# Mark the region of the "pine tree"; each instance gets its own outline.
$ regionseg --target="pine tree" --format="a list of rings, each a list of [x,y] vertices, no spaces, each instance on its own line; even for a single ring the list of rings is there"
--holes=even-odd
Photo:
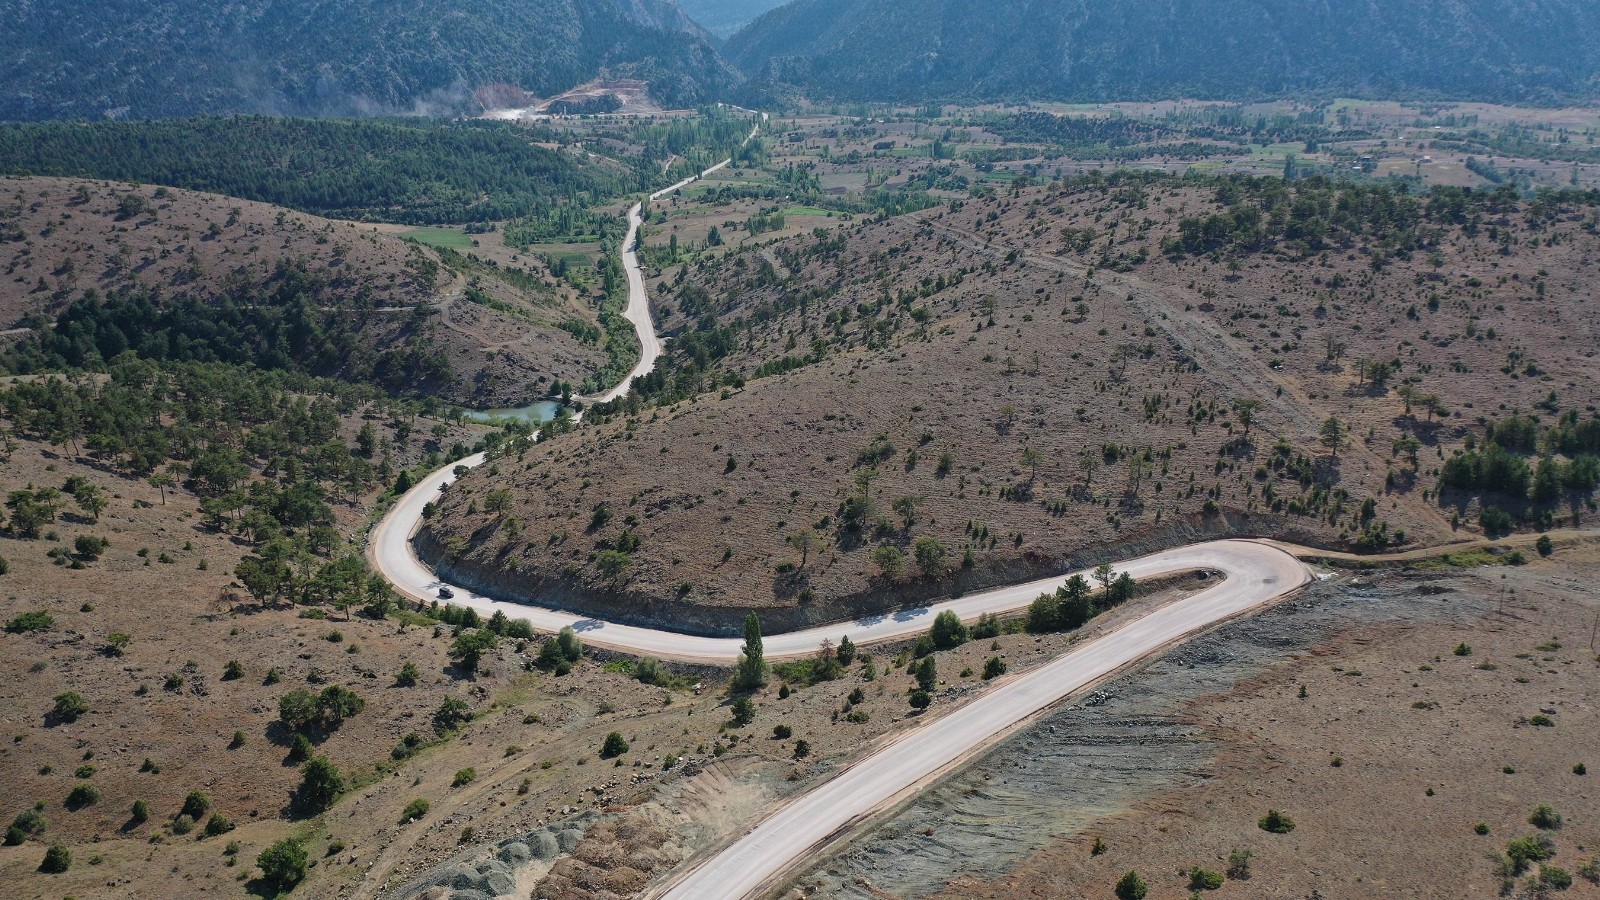
[[[734,689],[744,691],[753,690],[765,684],[768,679],[769,669],[764,657],[764,651],[759,620],[753,611],[745,618],[745,642],[737,664],[734,680]]]

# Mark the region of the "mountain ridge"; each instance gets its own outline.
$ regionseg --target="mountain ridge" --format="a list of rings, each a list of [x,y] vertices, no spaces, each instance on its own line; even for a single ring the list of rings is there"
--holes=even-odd
[[[0,81],[12,87],[0,96],[0,120],[84,119],[246,113],[347,116],[471,111],[473,90],[506,82],[547,97],[603,75],[648,79],[657,100],[673,106],[705,102],[738,79],[710,46],[708,35],[669,0],[530,0],[470,3],[465,0],[424,0],[398,7],[373,0],[193,0],[105,0],[90,7],[25,0],[2,0],[0,12],[20,26],[0,36]]]
[[[1005,0],[979,4],[970,0],[798,0],[762,16],[725,43],[725,56],[761,86],[789,85],[813,97],[904,102],[1013,100],[1110,101],[1187,97],[1239,99],[1316,95],[1344,95],[1554,103],[1595,96],[1600,90],[1600,9],[1574,0],[1445,0],[1423,5],[1376,0],[1347,4],[1296,4],[1281,0],[1206,0],[1180,5],[1124,2]]]

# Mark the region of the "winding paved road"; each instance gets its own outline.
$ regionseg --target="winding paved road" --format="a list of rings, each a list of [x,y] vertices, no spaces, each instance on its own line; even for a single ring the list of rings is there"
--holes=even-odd
[[[980,698],[893,740],[829,781],[774,812],[746,834],[654,889],[650,896],[675,900],[737,900],[771,890],[811,853],[967,759],[1061,699],[1192,634],[1274,602],[1313,580],[1313,572],[1284,549],[1260,541],[1222,540],[1165,551],[1122,563],[1119,568],[1139,580],[1200,570],[1224,576],[1205,590],[1157,609],[1030,672],[1000,681]],[[535,606],[499,601],[442,581],[415,556],[411,538],[422,519],[423,507],[455,479],[456,466],[476,467],[486,460],[480,453],[431,474],[401,498],[371,533],[368,552],[373,564],[402,593],[420,602],[436,599],[442,587],[455,592],[451,602],[489,614],[499,610],[548,632],[571,626],[590,644],[627,653],[697,663],[731,664],[738,656],[741,640],[701,637],[615,623]],[[1068,574],[993,590],[924,607],[765,638],[769,659],[795,658],[813,654],[821,643],[847,635],[859,645],[905,638],[926,630],[937,613],[949,608],[968,622],[985,613],[1014,613],[1066,581]],[[660,353],[636,252],[642,203],[631,208],[623,255],[631,292],[625,316],[637,328],[642,346],[639,363],[622,383],[594,400],[609,400],[626,394],[634,379],[652,370]],[[650,196],[657,200],[697,179],[690,178]],[[729,164],[725,162],[696,177],[703,177]]]
[[[816,851],[989,746],[1053,704],[1095,682],[1203,629],[1267,605],[1311,581],[1312,571],[1288,553],[1258,542],[1229,540],[1194,545],[1138,559],[1121,567],[1137,577],[1196,569],[1216,570],[1227,576],[1209,589],[1166,605],[1039,668],[1005,682],[949,714],[900,736],[823,784],[774,812],[748,833],[647,895],[665,900],[739,900],[771,891]],[[947,606],[959,609],[968,603],[994,610],[1018,607],[1060,580],[1056,579],[992,592]]]

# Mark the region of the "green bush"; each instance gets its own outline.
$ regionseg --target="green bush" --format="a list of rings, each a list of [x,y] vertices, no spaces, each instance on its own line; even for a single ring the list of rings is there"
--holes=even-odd
[[[8,621],[4,628],[6,632],[16,634],[32,632],[50,627],[53,623],[53,618],[47,611],[39,610],[21,614]]]
[[[1541,867],[1538,882],[1541,887],[1556,890],[1567,890],[1572,886],[1573,878],[1571,874],[1564,869],[1556,866],[1547,865]]]
[[[420,672],[417,666],[411,662],[405,662],[398,672],[395,680],[397,685],[403,687],[410,687],[416,685],[420,676]]]
[[[63,844],[51,844],[48,849],[38,869],[40,873],[53,874],[65,873],[70,869],[72,862],[72,856],[70,852]]]
[[[202,819],[211,807],[211,800],[208,795],[200,791],[193,791],[187,795],[181,808],[180,812],[196,820]]]
[[[80,783],[70,790],[65,801],[67,806],[74,809],[83,807],[97,803],[101,796],[100,790],[92,784]]]
[[[967,642],[970,637],[970,631],[961,621],[959,616],[953,610],[944,610],[937,615],[930,629],[929,636],[937,649],[951,649]]]
[[[1541,834],[1528,836],[1511,841],[1506,848],[1506,856],[1511,864],[1513,874],[1520,874],[1528,869],[1532,863],[1545,861],[1553,857],[1555,852],[1554,844],[1548,835]]]
[[[47,822],[44,816],[34,809],[29,809],[17,814],[6,833],[4,843],[11,846],[23,844],[27,838],[43,832],[47,826]]]
[[[195,826],[195,822],[194,818],[186,814],[181,814],[173,818],[170,826],[174,835],[185,835],[191,832]]]
[[[470,721],[471,717],[471,707],[463,700],[451,697],[444,700],[431,718],[435,730],[441,733],[451,731]]]
[[[916,689],[910,692],[908,699],[910,705],[914,708],[920,710],[928,708],[931,704],[932,700],[931,694],[928,691],[920,689]]]
[[[298,794],[298,801],[302,807],[314,813],[326,810],[345,789],[345,783],[339,770],[324,756],[315,756],[301,766],[302,780]]]
[[[426,815],[431,806],[430,802],[423,798],[416,798],[405,806],[400,820],[402,824],[408,823],[419,819]]]
[[[1144,900],[1148,892],[1148,887],[1144,880],[1135,871],[1129,870],[1116,883],[1114,889],[1115,896],[1120,900]]]
[[[1294,830],[1295,824],[1289,816],[1275,809],[1272,809],[1258,821],[1258,827],[1267,832],[1277,834],[1287,834]]]
[[[614,758],[629,752],[629,744],[620,733],[615,731],[608,734],[604,740],[600,754],[601,758]]]
[[[476,771],[474,767],[468,767],[457,771],[454,776],[452,782],[452,787],[461,787],[471,783],[476,777]]]
[[[1254,853],[1248,848],[1233,848],[1228,857],[1228,867],[1226,871],[1227,877],[1239,880],[1249,879],[1250,874],[1250,865]]]
[[[791,727],[785,724],[780,724],[775,726],[773,730],[775,739],[785,740],[791,737],[792,733]]]
[[[1199,866],[1194,866],[1188,871],[1189,889],[1193,891],[1219,889],[1224,883],[1225,879],[1222,873],[1206,870]]]
[[[130,819],[134,824],[141,824],[147,821],[150,815],[148,805],[146,801],[142,799],[136,799],[131,806]]]
[[[984,680],[990,680],[1006,673],[1008,669],[1006,662],[998,657],[991,657],[985,663],[982,676]]]
[[[88,703],[81,695],[74,691],[67,691],[57,695],[53,699],[52,714],[57,720],[68,723],[74,722],[83,715],[89,712],[90,708]]]
[[[1541,804],[1534,809],[1529,818],[1529,823],[1541,829],[1548,830],[1555,830],[1562,827],[1563,817],[1547,804]]]
[[[288,891],[305,878],[308,860],[304,845],[294,839],[286,838],[275,843],[259,854],[255,864],[261,869],[263,879],[277,891]]]
[[[741,695],[733,700],[731,705],[732,723],[739,728],[751,723],[755,716],[755,706],[748,696]]]
[[[206,824],[204,831],[207,836],[218,836],[233,830],[235,826],[233,822],[225,816],[218,814],[214,814],[209,819]]]

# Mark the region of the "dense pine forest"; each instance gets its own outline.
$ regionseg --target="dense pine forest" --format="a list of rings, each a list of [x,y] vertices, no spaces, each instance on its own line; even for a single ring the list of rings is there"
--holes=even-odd
[[[534,144],[555,139],[553,134],[489,122],[351,121],[243,117],[82,124],[56,123],[0,128],[0,173],[90,177],[166,185],[267,202],[329,217],[420,224],[492,220],[522,216],[558,200],[582,204],[644,188],[651,183],[645,174],[622,167],[578,162],[575,156]]]

